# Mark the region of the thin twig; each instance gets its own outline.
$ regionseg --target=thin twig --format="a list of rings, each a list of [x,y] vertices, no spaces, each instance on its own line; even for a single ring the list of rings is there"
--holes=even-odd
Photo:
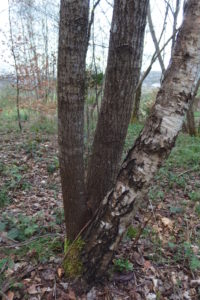
[[[15,280],[19,282],[19,280],[21,280],[26,276],[36,269],[36,267],[30,267],[29,269],[25,271],[21,274],[17,274],[17,276],[14,276],[9,279],[11,280],[6,279],[6,281],[2,284],[2,288],[1,292],[3,293],[6,293],[9,289],[11,285]],[[9,300],[7,297],[6,300],[8,299]],[[1,293],[0,294],[1,296]]]
[[[151,219],[153,215],[153,213],[151,213],[149,217],[145,222],[143,225],[144,226],[141,226],[137,235],[133,243],[132,247],[134,247],[137,243],[141,236],[141,235],[143,232],[145,228]]]
[[[154,55],[153,55],[149,66],[143,74],[135,90],[136,91],[140,86],[143,82],[145,78],[146,78],[150,71],[154,63],[160,54],[165,48],[171,40],[173,38],[173,34],[166,42],[160,50],[158,54],[155,50],[155,52]],[[177,32],[180,29],[177,29],[176,34]]]
[[[177,177],[179,177],[187,173],[189,173],[193,171],[197,171],[195,170],[199,168],[196,166],[192,168],[180,173],[180,175],[179,173]]]
[[[56,235],[64,237],[64,235],[56,233],[57,234],[53,234],[53,233],[51,234],[47,234],[36,236],[26,241],[22,242],[17,242],[14,244],[10,245],[0,246],[0,248],[10,248],[21,247],[30,243],[33,241],[38,239],[41,238],[53,236],[58,236]]]
[[[66,252],[63,260],[65,260],[72,248],[75,243],[84,231],[89,225],[91,223],[93,219],[93,218],[89,220],[83,227],[77,235],[75,239],[73,241],[69,247],[67,252]]]
[[[91,32],[91,28],[94,21],[94,15],[96,7],[97,7],[101,0],[97,0],[92,9],[91,14],[91,15],[88,27],[88,45],[89,43]]]

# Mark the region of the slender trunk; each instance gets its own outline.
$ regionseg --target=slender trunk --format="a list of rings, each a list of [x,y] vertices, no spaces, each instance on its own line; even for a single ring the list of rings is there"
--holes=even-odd
[[[165,71],[165,68],[163,60],[161,55],[158,41],[156,37],[156,34],[155,33],[153,24],[151,15],[150,4],[148,7],[148,12],[147,17],[148,15],[148,21],[149,27],[151,34],[155,49],[156,49],[156,53],[157,53],[160,66],[162,71],[162,75],[164,75]]]
[[[19,76],[17,62],[17,57],[15,53],[14,44],[13,36],[12,25],[11,19],[10,6],[10,1],[8,0],[8,12],[9,22],[10,30],[11,46],[11,50],[14,61],[15,70],[16,80],[16,94],[17,92],[16,99],[16,106],[17,112],[18,124],[20,131],[22,131],[21,118],[20,114],[19,99],[20,91],[19,80]]]
[[[84,143],[84,106],[85,84],[85,62],[87,47],[87,37],[89,5],[89,0],[78,0],[74,1],[68,0],[61,0],[60,17],[59,47],[58,60],[58,133],[60,153],[60,168],[64,207],[67,235],[68,239],[73,240],[83,226],[86,222],[87,211],[85,197],[84,174],[84,163],[83,159]]]
[[[134,96],[134,106],[132,115],[131,119],[131,123],[134,123],[139,120],[139,113],[140,107],[140,103],[142,92],[142,84],[140,84],[138,88],[137,88],[135,93]]]
[[[166,27],[166,22],[168,14],[169,6],[167,5],[164,19],[163,24],[162,30],[158,42],[155,35],[156,43],[156,46],[157,44],[156,50],[152,57],[150,64],[146,71],[142,74],[141,78],[136,88],[136,90],[134,96],[134,100],[133,111],[131,119],[131,123],[135,123],[135,121],[139,120],[139,112],[141,99],[142,91],[142,86],[143,82],[150,72],[153,65],[157,58],[160,57],[160,61],[163,62],[163,67],[164,65],[164,63],[161,55],[163,50],[164,50],[167,45],[172,38],[172,37],[163,45],[161,49],[159,48],[159,44],[165,31]],[[151,31],[155,33],[153,27],[152,21],[149,22],[151,22]],[[151,15],[150,11],[149,12],[148,13],[151,21]],[[150,3],[149,6],[148,11],[149,9],[150,10]],[[162,69],[162,65],[161,63],[161,67]]]
[[[133,147],[129,152],[124,162],[118,175],[114,189],[110,191],[101,203],[97,213],[86,230],[82,237],[85,243],[81,254],[83,271],[82,277],[88,282],[92,282],[96,279],[101,279],[105,273],[112,259],[113,255],[138,209],[139,204],[144,201],[146,193],[155,173],[161,165],[164,159],[166,159],[175,143],[178,134],[182,127],[185,114],[190,104],[195,93],[196,81],[200,73],[200,37],[199,33],[200,27],[200,4],[199,0],[189,0],[184,18],[184,21],[177,38],[177,41],[171,63],[165,74],[156,102],[143,130],[137,139]]]
[[[173,14],[173,30],[172,32],[173,36],[172,43],[171,51],[173,54],[174,45],[175,47],[176,35],[176,31],[178,16],[180,10],[180,6],[181,2],[180,0],[176,0],[176,6],[175,10]]]
[[[143,47],[144,31],[146,23],[146,16],[148,0],[115,0],[112,23],[111,28],[109,50],[104,93],[92,149],[92,155],[89,163],[88,170],[87,186],[88,204],[94,214],[101,200],[112,187],[116,178],[118,170],[128,126],[130,120],[133,101],[133,94],[139,80]]]

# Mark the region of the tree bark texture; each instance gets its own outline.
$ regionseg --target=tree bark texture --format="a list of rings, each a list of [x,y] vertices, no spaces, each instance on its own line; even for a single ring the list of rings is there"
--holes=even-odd
[[[142,84],[140,84],[137,88],[134,94],[134,105],[131,119],[131,123],[134,123],[139,120],[139,116],[140,106],[142,91]]]
[[[60,19],[59,45],[58,62],[58,126],[59,152],[60,167],[66,226],[68,239],[73,240],[77,234],[86,222],[87,218],[87,210],[85,198],[84,171],[83,150],[84,152],[84,107],[85,85],[85,62],[87,49],[88,29],[89,0],[61,0]]]
[[[173,53],[174,45],[175,47],[176,36],[176,32],[177,24],[178,16],[180,9],[181,2],[180,0],[176,0],[176,6],[175,10],[173,14],[173,28],[172,32],[173,36],[172,40],[171,53]]]
[[[200,27],[200,0],[189,0],[185,14],[183,24],[179,32],[176,43],[172,60],[165,74],[160,91],[158,93],[156,102],[144,128],[123,163],[114,187],[107,195],[101,203],[98,212],[84,234],[85,246],[82,253],[82,260],[84,269],[83,276],[88,282],[101,278],[105,273],[112,258],[114,253],[132,220],[141,202],[142,202],[155,173],[161,165],[164,159],[166,159],[175,143],[176,138],[182,127],[185,115],[195,91],[196,82],[200,73],[200,37],[199,33]]]
[[[109,190],[112,188],[118,172],[124,143],[131,114],[133,102],[133,95],[139,79],[141,64],[145,25],[146,25],[146,16],[148,4],[148,0],[115,0],[114,5],[113,16],[111,28],[108,59],[105,82],[104,96],[102,102],[100,113],[93,143],[92,152],[88,167],[87,186],[88,205],[94,213],[100,202]]]

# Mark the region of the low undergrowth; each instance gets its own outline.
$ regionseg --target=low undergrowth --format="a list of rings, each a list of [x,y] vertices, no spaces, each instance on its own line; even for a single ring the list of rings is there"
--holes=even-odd
[[[26,109],[23,113],[23,130],[20,134],[17,126],[16,115],[11,108],[11,103],[7,102],[5,98],[0,104],[3,109],[0,120],[2,139],[0,146],[0,270],[0,285],[4,288],[9,281],[11,291],[20,293],[15,299],[29,299],[32,291],[30,287],[34,286],[40,296],[40,285],[50,289],[45,291],[44,300],[48,293],[52,295],[55,284],[63,291],[67,283],[63,276],[64,271],[74,277],[81,272],[81,265],[77,257],[83,245],[81,241],[72,247],[71,255],[68,254],[63,267],[62,262],[64,251],[70,253],[70,244],[64,241],[65,232],[60,181],[56,129],[54,120],[47,118],[42,119],[41,115],[35,115]],[[197,285],[192,292],[190,281],[200,277],[200,229],[199,225],[200,209],[200,137],[191,137],[181,133],[175,147],[164,165],[160,169],[150,187],[147,203],[139,210],[133,223],[129,228],[121,246],[113,261],[113,266],[109,272],[121,274],[110,278],[116,278],[115,289],[124,296],[128,297],[134,286],[135,292],[143,296],[139,299],[145,299],[144,291],[148,290],[148,294],[155,294],[157,298],[151,299],[170,299],[171,295],[181,295],[188,291],[196,296],[200,292]],[[123,154],[123,158],[142,128],[144,124],[131,124],[129,128]],[[17,276],[25,271],[25,279],[17,279]],[[112,281],[105,284],[112,290]],[[30,268],[35,270],[27,273]],[[118,283],[117,279],[125,284]],[[135,276],[135,280],[130,279]],[[148,280],[152,280],[151,285]]]

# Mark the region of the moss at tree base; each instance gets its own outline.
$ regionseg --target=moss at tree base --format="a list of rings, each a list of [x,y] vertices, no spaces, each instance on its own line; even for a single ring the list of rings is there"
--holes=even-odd
[[[70,278],[74,278],[79,277],[82,273],[83,269],[82,264],[80,257],[81,252],[85,243],[81,238],[78,238],[78,239],[72,242],[66,239],[65,242],[64,249],[65,257],[63,263],[63,267],[65,272],[65,276]]]

